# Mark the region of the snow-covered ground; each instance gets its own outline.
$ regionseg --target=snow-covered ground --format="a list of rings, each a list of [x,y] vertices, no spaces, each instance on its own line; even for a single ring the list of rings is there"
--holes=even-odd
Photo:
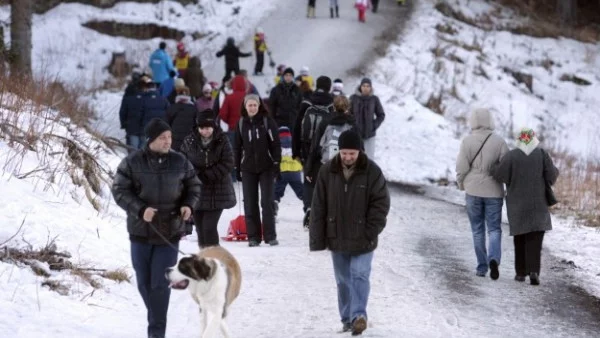
[[[546,235],[541,287],[513,282],[512,240],[505,229],[501,278],[497,282],[474,276],[475,260],[467,217],[462,207],[433,199],[450,200],[460,205],[463,196],[451,188],[426,187],[426,196],[411,195],[392,185],[392,210],[374,260],[367,337],[594,337],[600,329],[600,313],[596,299],[587,292],[600,296],[598,232],[577,227],[569,220],[555,220],[555,230]],[[387,118],[378,136],[377,159],[391,181],[418,184],[454,176],[454,159],[465,128],[453,118],[480,104],[497,110],[499,125],[507,125],[500,104],[508,104],[489,93],[511,92],[515,119],[523,123],[536,122],[518,102],[529,102],[521,88],[514,89],[507,78],[483,83],[469,74],[466,84],[458,85],[458,92],[477,90],[478,102],[448,104],[445,117],[424,108],[422,103],[448,81],[429,70],[431,42],[435,48],[435,25],[444,19],[429,1],[420,1],[398,44],[391,45],[385,58],[364,64],[371,41],[403,17],[392,1],[383,1],[380,15],[367,14],[367,25],[358,24],[350,3],[342,4],[342,19],[330,20],[323,1],[319,3],[317,20],[305,20],[305,1],[277,0],[277,10],[268,13],[276,1],[261,1],[261,7],[245,0],[240,11],[253,19],[236,28],[236,37],[247,37],[257,22],[264,27],[277,61],[298,68],[306,63],[315,77],[321,74],[344,78],[348,94],[358,83],[357,74],[345,75],[346,70],[357,67],[374,79],[375,90],[386,106]],[[301,228],[301,205],[289,190],[282,202],[278,227],[279,247],[248,248],[246,243],[223,243],[240,261],[244,275],[241,295],[231,309],[228,321],[233,337],[333,337],[340,328],[331,262],[327,252],[309,253],[306,233]],[[16,177],[39,167],[42,160],[29,151],[20,168],[17,153],[3,139],[0,143],[0,165],[6,170],[0,183],[3,193],[0,197],[0,244],[12,236],[23,222],[22,232],[9,242],[11,246],[41,248],[55,237],[58,250],[70,251],[74,264],[108,270],[122,268],[133,276],[123,213],[104,190],[104,208],[98,213],[84,197],[82,190],[66,178],[50,184],[51,171],[36,172],[23,180]],[[145,310],[134,283],[119,283],[96,277],[104,286],[94,291],[88,283],[68,274],[50,271],[50,280],[58,280],[72,287],[65,297],[40,285],[43,280],[26,267],[0,262],[0,337],[144,337]],[[195,304],[187,292],[172,292],[167,335],[171,337],[197,337],[199,316]],[[93,99],[101,114],[96,128],[120,138],[117,115],[121,93],[99,92]],[[113,154],[84,133],[62,127],[53,132],[76,141],[85,149],[91,149],[105,168],[113,171],[123,154]],[[221,78],[222,61],[210,57],[222,41],[206,48],[207,75]],[[225,211],[218,228],[223,235],[230,220],[239,214],[238,207]],[[53,144],[51,166],[66,172],[68,166],[61,166],[60,146]],[[496,75],[496,53],[487,54],[486,72]],[[195,252],[197,244],[190,236],[180,246],[184,252]],[[81,15],[105,16],[102,11],[85,6]],[[122,4],[109,11],[134,12],[130,4]],[[553,92],[545,100],[563,98],[570,108],[572,100]],[[470,0],[471,8],[486,9],[484,1]],[[479,33],[452,22],[461,29],[460,36]],[[241,65],[251,71],[253,60],[246,58]],[[224,19],[212,18],[221,25],[230,17],[227,10]],[[269,79],[252,79],[265,88]],[[586,47],[578,43],[559,41],[580,49]],[[78,7],[62,4],[55,12]],[[148,43],[148,53],[158,40]],[[508,35],[505,39],[527,39]],[[217,1],[216,9],[227,5]],[[570,84],[558,82],[559,89]]]

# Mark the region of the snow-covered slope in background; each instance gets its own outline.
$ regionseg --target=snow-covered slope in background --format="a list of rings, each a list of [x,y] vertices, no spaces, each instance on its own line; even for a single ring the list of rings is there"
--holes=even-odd
[[[117,3],[114,7],[106,9],[75,3],[63,3],[41,15],[33,15],[33,48],[32,55],[33,67],[36,74],[58,79],[67,83],[96,89],[110,76],[104,68],[110,63],[113,52],[121,52],[125,51],[129,62],[138,63],[142,69],[146,68],[149,55],[157,48],[161,38],[141,40],[106,35],[82,26],[86,22],[108,20],[122,23],[151,24],[173,28],[185,32],[186,36],[183,40],[191,54],[200,56],[202,60],[211,59],[215,49],[222,45],[228,36],[241,40],[251,34],[246,27],[255,27],[263,17],[273,10],[276,2],[272,0],[261,1],[259,7],[254,0],[235,0],[227,1],[199,0],[197,4],[184,6],[174,1],[163,1],[159,4],[128,2]],[[0,21],[10,22],[10,6],[2,6],[0,10]],[[170,53],[175,54],[175,41],[171,40],[167,43]],[[199,33],[205,37],[195,40],[190,36],[194,33]],[[5,41],[9,40],[10,36],[5,36]]]

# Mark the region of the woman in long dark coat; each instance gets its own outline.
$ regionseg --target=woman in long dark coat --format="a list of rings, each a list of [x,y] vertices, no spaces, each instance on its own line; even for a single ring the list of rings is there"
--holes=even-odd
[[[196,121],[196,128],[186,137],[180,150],[186,156],[196,169],[198,177],[202,183],[201,198],[194,210],[193,216],[198,235],[198,243],[201,248],[210,246],[219,245],[219,237],[217,228],[219,220],[224,209],[228,209],[236,206],[236,199],[231,176],[234,163],[232,147],[227,136],[215,122],[214,112],[209,109],[200,113]]]
[[[528,274],[532,285],[539,285],[539,279],[542,243],[545,232],[552,229],[551,219],[546,191],[546,185],[553,185],[557,180],[559,173],[548,153],[539,147],[539,141],[532,129],[522,129],[516,142],[516,148],[507,153],[496,167],[491,170],[495,179],[506,184],[507,188],[506,204],[510,231],[510,235],[514,236],[516,281],[524,281]]]

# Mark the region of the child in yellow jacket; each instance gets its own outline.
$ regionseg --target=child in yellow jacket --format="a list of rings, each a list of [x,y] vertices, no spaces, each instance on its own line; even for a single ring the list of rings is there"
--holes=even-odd
[[[303,200],[302,164],[297,160],[292,157],[292,137],[289,128],[284,126],[279,128],[279,133],[282,151],[280,169],[280,175],[275,183],[274,206],[275,213],[277,216],[278,207],[280,200],[284,196],[285,190],[288,184],[291,186],[298,199]]]

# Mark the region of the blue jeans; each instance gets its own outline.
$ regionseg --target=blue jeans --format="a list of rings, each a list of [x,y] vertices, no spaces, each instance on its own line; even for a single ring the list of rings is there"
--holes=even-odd
[[[169,283],[165,275],[166,268],[176,265],[178,252],[169,246],[165,245],[153,245],[132,241],[131,244],[131,257],[136,276],[138,290],[142,298],[147,309],[148,328],[147,329],[148,337],[164,338],[165,336],[167,317],[170,295]]]
[[[134,149],[142,149],[145,144],[145,137],[136,135],[127,135],[127,145]]]
[[[366,309],[370,290],[370,281],[371,265],[373,257],[373,252],[355,255],[341,252],[332,252],[332,259],[337,287],[338,299],[338,307],[342,323],[350,323],[359,316],[367,317]]]
[[[281,178],[275,182],[275,200],[279,202],[284,195],[285,191],[288,184],[291,186],[298,199],[303,200],[303,192],[302,171],[296,172],[281,172]]]
[[[471,226],[475,251],[478,263],[477,268],[478,273],[487,273],[490,261],[494,260],[500,265],[501,253],[501,243],[502,235],[501,222],[503,198],[485,198],[473,196],[466,194],[466,201],[467,211]],[[489,254],[486,248],[486,225],[489,238]]]

